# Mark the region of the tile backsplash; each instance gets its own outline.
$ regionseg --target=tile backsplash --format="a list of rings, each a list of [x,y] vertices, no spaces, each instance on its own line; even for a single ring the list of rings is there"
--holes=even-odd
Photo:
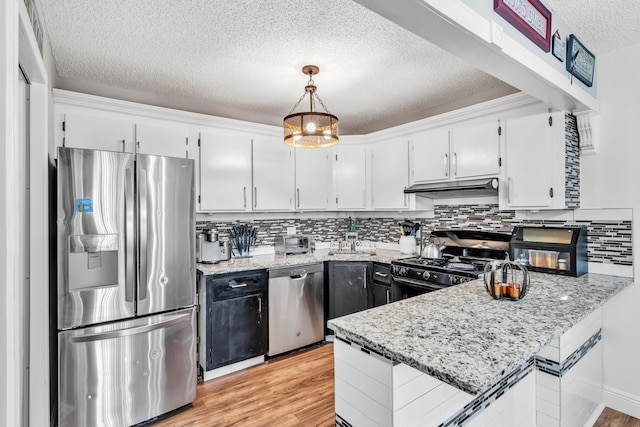
[[[496,232],[511,233],[514,226],[522,224],[557,226],[567,226],[571,225],[586,226],[588,230],[588,258],[589,262],[632,266],[632,221],[552,221],[548,220],[536,221],[527,220],[523,221],[515,218],[515,211],[499,210],[497,205],[458,205],[454,206],[436,205],[434,218],[408,218],[422,224],[425,233],[431,230],[452,229],[471,229]],[[241,221],[197,221],[197,229],[216,228],[221,238],[227,238],[232,225],[242,222],[247,222],[258,228],[256,246],[273,245],[275,236],[287,233],[287,227],[295,226],[297,233],[311,235],[316,241],[325,242],[343,240],[348,221],[344,218],[297,219],[276,219]],[[375,218],[357,217],[356,229],[360,239],[384,243],[397,243],[400,235],[397,218]]]

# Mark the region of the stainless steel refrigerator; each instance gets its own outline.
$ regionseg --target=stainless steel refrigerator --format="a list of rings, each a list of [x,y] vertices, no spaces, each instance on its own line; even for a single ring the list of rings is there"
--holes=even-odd
[[[60,426],[126,426],[142,422],[192,402],[196,396],[196,318],[194,168],[192,160],[146,155],[66,148],[59,148],[57,169],[57,238],[58,418]]]

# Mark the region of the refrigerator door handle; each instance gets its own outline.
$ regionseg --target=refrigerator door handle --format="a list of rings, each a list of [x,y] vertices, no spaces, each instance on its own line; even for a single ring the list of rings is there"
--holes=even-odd
[[[129,328],[76,336],[70,338],[71,343],[90,342],[118,338],[135,335],[151,332],[151,331],[165,328],[190,320],[191,314],[189,313],[182,313],[182,314],[170,316],[169,318],[150,324],[135,326]]]
[[[125,232],[125,243],[126,247],[125,258],[125,300],[129,302],[133,302],[135,298],[135,247],[134,224],[134,186],[133,167],[128,167],[125,172],[125,200],[124,200],[126,220],[126,224],[124,228]]]
[[[138,178],[139,200],[138,199],[139,207],[139,277],[138,300],[145,300],[147,296],[147,229],[148,225],[147,192],[147,173],[145,169],[140,169]]]

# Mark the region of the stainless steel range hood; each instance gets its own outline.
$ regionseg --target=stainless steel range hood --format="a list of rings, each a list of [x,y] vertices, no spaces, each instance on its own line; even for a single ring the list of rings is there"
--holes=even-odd
[[[452,181],[433,183],[419,184],[415,184],[409,187],[405,188],[404,193],[409,194],[416,194],[421,196],[435,199],[440,198],[482,197],[487,196],[498,196],[498,178],[492,178],[490,179],[485,179],[461,181]]]

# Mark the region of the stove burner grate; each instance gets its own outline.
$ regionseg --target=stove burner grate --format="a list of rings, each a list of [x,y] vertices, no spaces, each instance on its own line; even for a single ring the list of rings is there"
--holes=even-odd
[[[447,264],[447,268],[449,268],[459,270],[465,270],[472,271],[476,269],[476,267],[472,264],[465,263],[461,262],[450,262]]]

